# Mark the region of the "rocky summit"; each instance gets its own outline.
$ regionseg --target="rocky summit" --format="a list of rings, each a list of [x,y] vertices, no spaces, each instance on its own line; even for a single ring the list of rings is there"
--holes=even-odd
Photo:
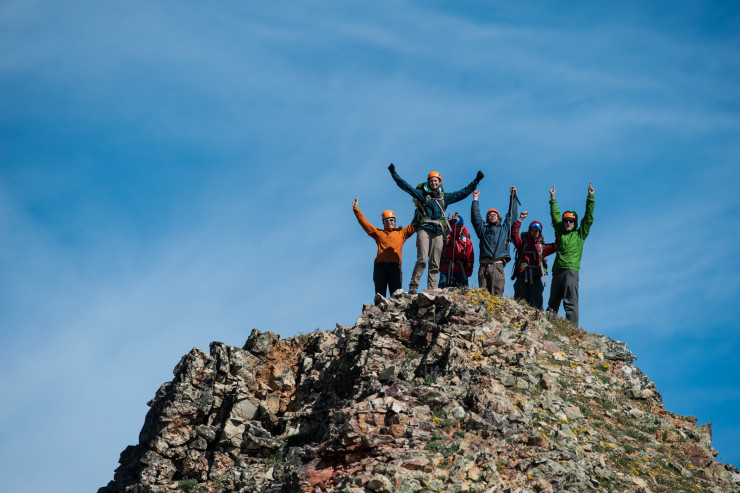
[[[623,343],[575,327],[566,321],[505,298],[492,297],[485,291],[448,289],[411,295],[398,291],[389,299],[378,297],[377,306],[365,305],[355,325],[280,340],[276,334],[254,330],[242,349],[214,341],[208,354],[196,347],[176,365],[173,380],[162,385],[151,402],[137,445],[125,448],[112,481],[97,493],[190,491],[197,492],[339,492],[357,493],[426,492],[740,492],[740,472],[733,466],[716,462],[710,424],[696,426],[696,418],[667,412],[654,384],[632,363],[636,359]]]

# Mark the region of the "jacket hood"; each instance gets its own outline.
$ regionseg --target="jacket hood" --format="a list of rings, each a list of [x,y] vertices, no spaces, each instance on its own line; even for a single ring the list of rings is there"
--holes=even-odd
[[[429,187],[428,182],[424,182],[419,184],[416,188],[419,189],[428,194],[442,194],[444,193],[443,186],[441,183],[440,185],[436,191],[434,191]]]
[[[574,230],[579,228],[579,220],[577,212],[572,210],[568,210],[563,213],[563,215],[568,212],[572,213],[575,217],[575,219]]]

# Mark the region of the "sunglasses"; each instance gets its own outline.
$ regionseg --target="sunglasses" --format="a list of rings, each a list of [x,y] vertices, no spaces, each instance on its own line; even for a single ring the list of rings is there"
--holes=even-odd
[[[562,222],[566,222],[573,223],[576,221],[573,219],[567,218],[562,220],[564,221]]]

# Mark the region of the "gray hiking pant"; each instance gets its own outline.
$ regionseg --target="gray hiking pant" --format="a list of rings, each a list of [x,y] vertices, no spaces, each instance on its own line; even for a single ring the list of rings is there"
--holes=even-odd
[[[429,263],[428,268],[428,289],[437,289],[437,279],[440,265],[443,246],[443,235],[433,233],[424,228],[417,229],[417,238],[416,242],[417,248],[417,260],[413,271],[409,289],[411,291],[417,291],[421,277],[427,265],[427,258]]]
[[[579,296],[579,272],[571,269],[561,269],[553,271],[550,295],[548,306],[548,310],[557,313],[559,309],[561,301],[565,310],[566,318],[578,327],[579,321],[578,296]]]
[[[491,262],[489,263],[481,263],[478,274],[479,287],[486,289],[494,296],[499,297],[503,295],[505,280],[504,267],[503,262]]]

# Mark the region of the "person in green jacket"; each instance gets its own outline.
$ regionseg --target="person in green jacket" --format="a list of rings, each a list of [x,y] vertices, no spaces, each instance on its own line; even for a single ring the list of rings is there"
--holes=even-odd
[[[593,222],[594,200],[594,188],[589,182],[585,214],[579,226],[577,214],[571,210],[564,212],[561,217],[555,196],[555,185],[550,191],[550,205],[552,222],[555,232],[557,246],[549,301],[547,311],[557,314],[562,300],[567,319],[578,327],[579,321],[578,296],[579,292],[579,272],[584,243]]]

